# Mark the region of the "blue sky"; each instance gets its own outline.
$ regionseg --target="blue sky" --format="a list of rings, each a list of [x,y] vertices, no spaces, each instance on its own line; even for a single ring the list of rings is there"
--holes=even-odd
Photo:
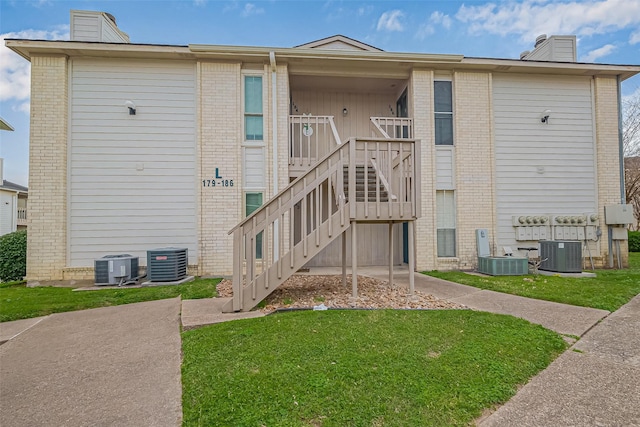
[[[107,11],[116,17],[119,28],[129,34],[132,43],[174,44],[183,45],[193,43],[289,47],[337,34],[342,34],[388,51],[461,54],[474,57],[518,58],[521,51],[532,49],[535,37],[540,34],[576,34],[578,41],[578,61],[640,65],[640,0],[550,1],[546,0],[396,1],[258,1],[170,0],[161,1],[123,0],[102,1],[90,0],[0,0],[0,115],[14,127],[15,132],[0,132],[0,157],[4,158],[4,178],[26,186],[28,177],[29,93],[29,63],[4,47],[4,38],[68,39],[70,9]],[[623,83],[623,96],[640,95],[640,75]]]

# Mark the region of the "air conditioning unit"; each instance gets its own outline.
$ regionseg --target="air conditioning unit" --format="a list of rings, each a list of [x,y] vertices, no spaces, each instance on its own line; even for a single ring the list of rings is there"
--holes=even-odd
[[[126,254],[108,255],[94,261],[95,285],[118,285],[130,279],[138,277],[139,258]]]
[[[168,282],[181,280],[187,276],[188,252],[188,248],[178,248],[168,247],[166,248],[160,248],[147,251],[147,278],[152,282]]]
[[[582,272],[582,242],[578,241],[540,241],[540,249],[539,254],[542,261],[538,270],[566,273],[578,273]]]

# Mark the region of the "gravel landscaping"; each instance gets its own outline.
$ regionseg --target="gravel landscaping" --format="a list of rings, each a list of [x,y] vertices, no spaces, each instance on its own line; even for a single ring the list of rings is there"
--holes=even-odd
[[[284,283],[267,298],[261,310],[268,312],[283,308],[311,308],[323,304],[329,308],[392,309],[467,309],[465,306],[437,298],[431,295],[415,291],[414,296],[409,296],[407,288],[395,285],[389,286],[388,282],[358,275],[358,298],[354,300],[351,295],[351,276],[347,275],[347,287],[342,286],[342,277],[338,275],[321,276],[298,274],[293,276]],[[217,289],[219,297],[231,297],[233,293],[231,280],[223,280],[218,284]]]

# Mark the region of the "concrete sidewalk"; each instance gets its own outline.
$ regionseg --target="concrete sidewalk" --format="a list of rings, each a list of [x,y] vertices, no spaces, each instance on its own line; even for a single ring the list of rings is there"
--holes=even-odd
[[[570,349],[563,354],[519,391],[516,396],[479,424],[483,427],[502,426],[640,426],[640,294],[589,331]]]
[[[175,426],[181,423],[180,322],[187,328],[241,318],[263,316],[261,312],[222,314],[220,309],[227,299],[184,300],[173,299],[66,313],[0,324],[0,355],[0,418],[2,426],[89,425]],[[609,317],[607,311],[548,302],[488,291],[416,274],[415,285],[417,290],[479,310],[517,316],[564,334],[583,336],[578,342],[518,392],[516,396],[480,423],[484,426],[640,425],[640,394],[637,390],[640,379],[640,295]],[[388,281],[388,271],[384,268],[362,268],[360,274]],[[394,276],[395,284],[408,286],[408,271],[399,267]],[[309,274],[337,274],[329,269],[313,269]]]
[[[0,425],[5,426],[81,426],[178,426],[181,422],[181,377],[180,298],[56,314],[40,318],[1,324],[0,335],[7,341],[0,346]]]
[[[415,289],[433,296],[462,304],[472,309],[500,314],[512,315],[543,326],[562,334],[581,336],[610,313],[605,310],[575,306],[539,300],[480,289],[435,278],[415,272],[414,279]],[[388,270],[384,267],[368,267],[359,270],[359,274],[379,279],[388,282]],[[409,287],[409,276],[407,266],[394,269],[394,282],[401,286]]]

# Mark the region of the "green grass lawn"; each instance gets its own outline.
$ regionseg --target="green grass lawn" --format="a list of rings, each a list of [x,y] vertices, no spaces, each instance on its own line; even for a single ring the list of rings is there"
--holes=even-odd
[[[472,275],[461,272],[445,272],[433,271],[424,273],[431,276],[463,284],[485,289],[528,297],[545,300],[615,311],[640,292],[640,253],[631,253],[629,259],[631,268],[624,270],[596,270],[597,278],[565,278],[557,276],[532,275],[522,276],[482,276]]]
[[[197,279],[191,282],[179,285],[172,285],[135,288],[108,289],[92,291],[74,291],[70,288],[54,287],[43,287],[27,288],[23,282],[6,283],[0,284],[0,322],[41,316],[55,313],[155,300],[175,297],[181,295],[183,299],[194,299],[212,297],[216,295],[216,286],[220,279]]]
[[[349,311],[330,310],[325,312],[309,311],[281,313],[261,318],[217,324],[183,333],[183,418],[185,426],[433,426],[467,425],[482,414],[482,410],[504,402],[514,395],[518,387],[550,363],[567,345],[558,334],[514,317],[462,310],[407,311],[397,310]]]

